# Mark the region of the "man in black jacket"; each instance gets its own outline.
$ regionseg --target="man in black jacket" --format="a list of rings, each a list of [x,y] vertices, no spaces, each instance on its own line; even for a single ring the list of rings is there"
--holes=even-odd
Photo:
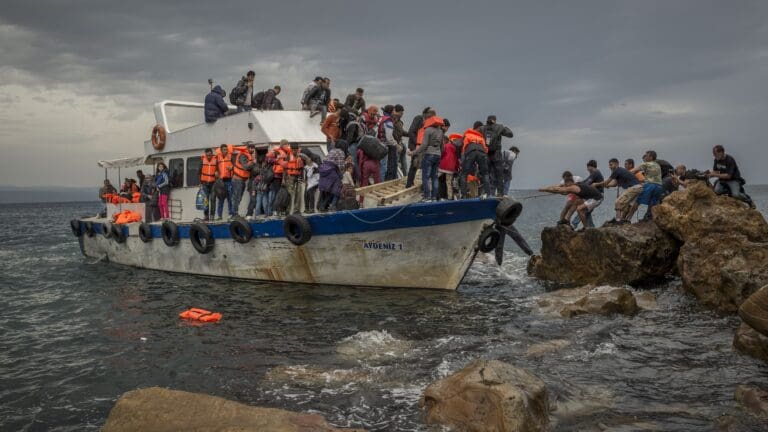
[[[361,88],[357,88],[355,94],[349,94],[346,99],[344,104],[350,112],[353,112],[357,115],[359,115],[366,110],[366,104],[363,95],[365,90]]]
[[[436,114],[431,107],[425,107],[421,114],[415,116],[413,119],[408,131],[408,137],[409,141],[408,146],[408,151],[414,152],[418,144],[417,142],[419,130],[423,127],[424,121],[428,116],[428,113]],[[416,172],[420,165],[418,160],[418,156],[411,156],[410,167],[407,177],[406,188],[413,186],[415,179]]]
[[[501,143],[502,137],[512,138],[514,136],[512,131],[507,127],[497,123],[495,115],[489,115],[486,124],[480,128],[480,132],[485,138],[486,144],[488,148],[489,168],[491,180],[492,192],[496,190],[495,194],[500,197],[504,195],[503,184],[503,177],[504,166]]]

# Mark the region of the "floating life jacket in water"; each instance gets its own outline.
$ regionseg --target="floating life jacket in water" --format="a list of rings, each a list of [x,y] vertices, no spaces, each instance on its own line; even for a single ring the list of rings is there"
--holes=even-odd
[[[216,322],[220,321],[222,317],[222,313],[213,313],[209,311],[203,309],[195,308],[191,308],[179,314],[180,318],[185,319],[203,322]]]

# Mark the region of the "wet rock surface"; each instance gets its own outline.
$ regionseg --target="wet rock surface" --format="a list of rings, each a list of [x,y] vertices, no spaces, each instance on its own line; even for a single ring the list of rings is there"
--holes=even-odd
[[[768,283],[768,243],[750,241],[746,236],[737,234],[713,234],[693,241],[686,242],[681,249],[678,261],[678,266],[684,289],[692,294],[705,306],[723,312],[731,313],[736,312],[741,303],[761,287]]]
[[[332,426],[321,416],[317,414],[301,413],[272,408],[253,407],[218,397],[173,390],[156,387],[126,392],[117,402],[111,411],[102,431],[106,432],[137,431],[168,431],[197,430],[220,431],[320,432],[343,431],[355,431],[351,429],[339,429]]]
[[[571,345],[570,341],[562,339],[553,340],[537,343],[530,346],[525,352],[525,357],[540,358],[559,351]]]
[[[738,351],[761,360],[768,362],[768,337],[761,334],[747,324],[746,323],[742,323],[735,333],[733,345]]]
[[[419,402],[425,413],[426,424],[439,425],[464,431],[512,431],[531,432],[549,430],[549,401],[546,387],[543,381],[529,371],[495,360],[476,360],[463,369],[428,386]]]
[[[736,389],[734,397],[744,408],[746,411],[759,418],[768,420],[768,391],[756,387],[744,385],[740,385]]]
[[[654,222],[663,230],[671,234],[680,241],[687,242],[707,237],[714,234],[742,234],[752,241],[768,241],[768,224],[759,211],[749,209],[740,201],[724,196],[717,196],[704,182],[694,182],[687,189],[675,192],[665,198],[663,202],[653,209]]]
[[[528,265],[528,273],[540,279],[567,284],[623,284],[636,285],[662,278],[673,268],[679,248],[677,240],[662,231],[652,222],[641,223],[591,229],[578,232],[562,226],[545,228],[541,234],[542,246],[540,255],[532,257]]]
[[[628,288],[605,286],[593,287],[589,285],[572,289],[563,289],[551,292],[538,299],[537,303],[543,313],[569,318],[586,314],[608,315],[617,314],[632,315],[638,311],[638,305],[633,293]]]
[[[750,296],[740,305],[738,312],[739,316],[751,327],[762,334],[768,337],[768,284]]]

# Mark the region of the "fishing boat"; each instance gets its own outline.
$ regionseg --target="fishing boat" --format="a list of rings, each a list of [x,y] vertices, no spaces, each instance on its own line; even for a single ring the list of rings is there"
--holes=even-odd
[[[285,139],[319,155],[326,155],[326,140],[319,127],[317,118],[310,118],[307,111],[248,111],[223,117],[211,124],[203,123],[176,130],[169,125],[167,111],[170,106],[203,110],[203,103],[163,101],[154,105],[156,124],[141,156],[97,163],[106,171],[127,169],[165,162],[171,179],[170,219],[153,222],[145,220],[145,203],[106,203],[106,211],[96,216],[73,219],[70,225],[84,256],[134,267],[179,273],[259,281],[364,287],[456,289],[479,251],[500,253],[504,237],[504,227],[513,224],[523,207],[510,198],[465,199],[434,202],[418,202],[420,189],[418,185],[406,188],[402,179],[356,189],[364,205],[361,209],[250,220],[239,218],[222,221],[206,221],[197,205],[202,152],[226,144],[252,143],[261,152]],[[130,209],[141,215],[141,220],[116,224],[113,215]],[[247,196],[239,206],[244,210],[247,206]]]

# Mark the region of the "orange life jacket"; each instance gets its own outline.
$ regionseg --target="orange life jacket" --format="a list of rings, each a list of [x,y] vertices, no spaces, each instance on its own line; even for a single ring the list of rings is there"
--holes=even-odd
[[[215,181],[215,177],[218,167],[218,161],[216,155],[212,155],[210,160],[207,159],[205,153],[201,157],[202,164],[201,168],[200,181],[202,183],[212,183]]]
[[[287,152],[281,148],[277,148],[275,151],[275,155],[276,161],[273,165],[273,170],[274,174],[282,176],[284,172],[284,166],[282,165],[288,157],[289,153],[285,153]]]
[[[134,203],[139,203],[141,198],[141,193],[137,192],[133,192],[132,195],[131,202]]]
[[[290,176],[297,176],[301,175],[301,172],[304,165],[302,158],[292,153],[288,155],[288,159],[286,165],[286,174]]]
[[[209,311],[197,308],[192,308],[183,312],[179,316],[184,319],[188,319],[193,320],[204,322],[216,322],[220,321],[222,317],[222,313],[213,313]]]
[[[217,165],[220,178],[226,180],[231,179],[232,175],[233,165],[232,159],[234,155],[234,146],[228,143],[227,148],[227,152],[226,156],[223,155],[220,148],[216,152]]]
[[[473,129],[469,129],[465,131],[463,145],[462,150],[462,154],[466,153],[468,147],[473,144],[478,146],[482,146],[483,151],[488,154],[488,148],[485,142],[483,135],[479,132]]]
[[[132,182],[130,187],[131,193],[138,193],[140,190],[138,185],[134,182]]]
[[[137,222],[141,222],[142,218],[141,214],[137,212],[129,210],[126,210],[121,212],[113,214],[113,219],[116,224],[123,224]]]
[[[640,171],[638,171],[638,172],[634,174],[636,178],[639,182],[643,183],[645,182],[645,178],[644,174]]]
[[[424,133],[427,128],[435,125],[444,126],[443,118],[436,116],[432,116],[424,121],[423,126],[419,130],[417,134],[417,139],[416,143],[417,147],[421,145],[423,141],[423,137]]]
[[[253,157],[246,149],[236,154],[235,156],[234,173],[239,179],[246,180],[250,178],[251,172],[242,165],[240,161],[242,156],[245,155],[248,161],[247,164],[253,163]]]

